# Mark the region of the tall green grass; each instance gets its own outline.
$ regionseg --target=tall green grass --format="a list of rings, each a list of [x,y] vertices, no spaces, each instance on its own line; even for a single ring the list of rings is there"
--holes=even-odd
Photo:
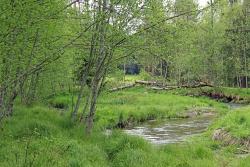
[[[150,90],[146,88],[138,87],[124,91],[120,91],[111,93],[107,92],[103,92],[98,100],[97,109],[95,118],[96,126],[103,129],[108,128],[113,128],[120,124],[128,125],[129,124],[135,125],[145,121],[153,119],[172,118],[180,118],[184,116],[186,112],[190,112],[193,108],[211,108],[214,112],[224,113],[227,111],[228,107],[224,104],[215,101],[204,97],[200,98],[176,95],[168,92],[159,92]],[[71,110],[72,105],[75,101],[72,104],[72,97],[65,95],[61,95],[50,99],[48,101],[49,106],[59,109],[63,109],[67,111]],[[83,108],[83,104],[79,110],[79,115]],[[78,97],[74,97],[75,100]]]
[[[234,154],[234,150],[229,147],[224,147],[219,143],[211,140],[211,133],[207,133],[188,142],[181,144],[175,144],[164,146],[155,146],[140,138],[129,136],[118,130],[112,130],[112,134],[106,134],[105,131],[100,131],[100,127],[111,126],[115,125],[118,121],[132,119],[136,122],[145,120],[150,118],[173,117],[178,115],[193,107],[214,107],[217,111],[221,112],[225,115],[215,123],[211,129],[215,129],[221,127],[226,127],[233,135],[245,137],[249,135],[249,108],[244,109],[227,113],[227,106],[213,101],[206,98],[198,98],[186,97],[164,93],[151,92],[145,89],[137,88],[127,91],[117,92],[113,94],[103,94],[98,103],[98,108],[95,120],[96,125],[93,134],[89,136],[84,135],[84,126],[81,124],[75,124],[71,122],[70,115],[70,111],[66,109],[63,113],[59,110],[40,104],[28,107],[23,106],[19,104],[15,105],[13,117],[7,119],[1,124],[0,135],[0,166],[6,167],[13,166],[66,166],[79,167],[83,166],[92,167],[175,167],[222,167],[226,166],[235,167],[248,167],[250,162],[250,157],[244,158],[237,158]]]
[[[190,112],[190,109],[195,108],[213,108],[213,110],[221,113],[226,112],[228,108],[226,105],[207,98],[199,98],[183,96],[175,95],[171,93],[166,92],[164,93],[160,93],[143,88],[139,87],[140,88],[134,88],[126,91],[122,91],[113,93],[109,93],[103,94],[100,98],[98,102],[98,106],[96,116],[96,120],[101,127],[112,127],[116,126],[119,122],[137,124],[144,121],[152,119],[170,118],[174,118],[183,117],[186,112]]]
[[[224,117],[219,120],[214,126],[215,128],[218,127],[222,128],[229,132],[230,132],[231,135],[238,138],[250,138],[250,107],[243,107],[245,108],[238,109],[232,112],[230,112]]]

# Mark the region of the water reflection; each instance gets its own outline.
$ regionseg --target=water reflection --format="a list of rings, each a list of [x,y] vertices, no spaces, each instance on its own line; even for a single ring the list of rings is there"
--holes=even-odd
[[[233,109],[237,109],[248,105],[246,104],[242,104],[232,103],[228,103],[226,104],[230,107],[229,108],[233,110]]]
[[[204,132],[210,124],[214,116],[209,116],[196,117],[194,118],[182,119],[166,120],[160,123],[155,121],[150,121],[140,126],[125,130],[125,132],[129,134],[134,135],[140,136],[154,144],[163,144],[176,143],[185,141],[187,137]]]
[[[140,136],[154,144],[164,144],[177,143],[185,141],[190,136],[199,134],[205,131],[206,131],[207,128],[211,123],[214,117],[214,115],[207,114],[202,116],[192,118],[182,119],[177,119],[161,121],[160,123],[156,121],[148,121],[147,123],[143,124],[140,126],[134,127],[130,129],[124,130],[127,134]],[[245,105],[233,103],[227,103],[232,112],[235,109],[237,109],[244,106]]]

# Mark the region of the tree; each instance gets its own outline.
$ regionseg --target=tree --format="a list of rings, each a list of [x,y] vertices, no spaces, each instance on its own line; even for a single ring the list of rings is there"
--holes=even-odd
[[[61,55],[64,48],[63,46],[66,40],[61,36],[65,35],[63,23],[66,16],[64,12],[65,4],[58,1],[45,1],[44,2],[27,0],[23,1],[16,1],[6,2],[1,0],[0,4],[2,13],[0,19],[1,23],[0,27],[1,31],[0,52],[0,57],[1,63],[0,68],[1,72],[0,79],[1,79],[0,86],[0,106],[1,110],[0,114],[0,118],[12,115],[14,101],[19,94],[25,102],[28,103],[33,100],[36,93],[36,88],[41,78],[41,74],[46,70],[46,65],[52,63]]]

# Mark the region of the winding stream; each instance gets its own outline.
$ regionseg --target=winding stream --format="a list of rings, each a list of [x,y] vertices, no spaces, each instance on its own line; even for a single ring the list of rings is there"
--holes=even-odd
[[[200,116],[192,118],[182,119],[173,119],[169,120],[169,119],[159,122],[155,121],[156,120],[150,121],[149,121],[139,126],[124,130],[127,134],[139,136],[149,141],[154,144],[166,144],[177,143],[185,141],[188,137],[200,134],[205,131],[207,130],[207,128],[212,122],[215,117],[214,115],[203,115],[205,116]],[[242,106],[243,105],[230,103],[228,108],[234,109],[242,107]]]

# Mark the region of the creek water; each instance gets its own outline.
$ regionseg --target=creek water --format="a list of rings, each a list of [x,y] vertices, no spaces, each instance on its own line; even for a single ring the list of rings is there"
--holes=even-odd
[[[209,115],[205,115],[191,118],[181,119],[167,119],[159,122],[155,120],[152,120],[138,126],[128,129],[124,130],[127,134],[139,136],[149,141],[154,144],[166,144],[177,143],[185,141],[188,137],[200,134],[205,131],[206,131],[208,127],[212,122],[215,117],[216,116],[212,115],[208,114]],[[230,103],[228,105],[231,110],[241,107],[242,107],[242,105]]]

